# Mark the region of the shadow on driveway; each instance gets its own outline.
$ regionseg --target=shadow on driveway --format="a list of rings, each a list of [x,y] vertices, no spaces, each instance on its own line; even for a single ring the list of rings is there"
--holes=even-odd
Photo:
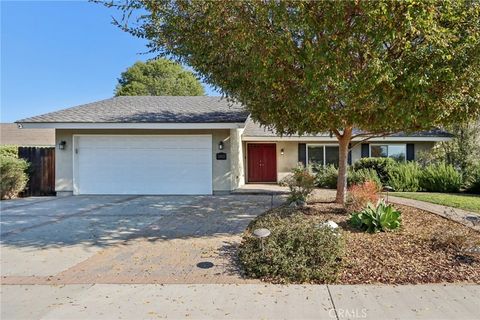
[[[8,284],[53,284],[86,283],[235,283],[243,281],[236,259],[236,252],[242,233],[253,218],[283,201],[281,197],[254,195],[227,195],[223,196],[87,196],[71,197],[25,205],[15,206],[2,210],[1,217],[2,229],[1,246],[2,282]],[[210,268],[201,269],[197,265],[203,261],[214,265]]]
[[[6,246],[43,248],[81,245],[105,247],[142,238],[150,241],[174,239],[241,234],[250,221],[259,214],[271,208],[273,202],[278,205],[282,200],[281,196],[241,195],[226,195],[224,196],[81,196],[61,198],[51,201],[44,201],[23,205],[2,208],[1,217],[1,244]]]

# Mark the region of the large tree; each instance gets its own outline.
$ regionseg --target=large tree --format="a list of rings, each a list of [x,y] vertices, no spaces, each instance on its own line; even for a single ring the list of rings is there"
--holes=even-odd
[[[191,71],[186,70],[178,63],[164,59],[158,59],[145,62],[137,62],[120,75],[115,92],[115,96],[138,96],[142,95],[165,96],[189,96],[204,95],[204,90],[202,85]]]
[[[401,131],[409,132],[459,122],[479,114],[480,60],[480,2],[472,0],[417,1],[256,1],[128,0],[124,4],[110,3],[123,11],[123,18],[117,20],[118,25],[134,35],[148,39],[151,51],[163,56],[171,56],[191,66],[202,75],[205,81],[217,87],[227,96],[242,102],[251,113],[253,119],[283,134],[329,132],[338,139],[340,155],[336,202],[345,203],[347,156],[352,140]],[[363,130],[360,134],[354,128]]]

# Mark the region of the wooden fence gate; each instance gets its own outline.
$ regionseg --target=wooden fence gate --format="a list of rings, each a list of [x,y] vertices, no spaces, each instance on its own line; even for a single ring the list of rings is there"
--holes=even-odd
[[[30,163],[29,174],[29,180],[26,189],[20,194],[23,196],[38,196],[55,195],[55,147],[18,147],[18,157],[24,159]]]

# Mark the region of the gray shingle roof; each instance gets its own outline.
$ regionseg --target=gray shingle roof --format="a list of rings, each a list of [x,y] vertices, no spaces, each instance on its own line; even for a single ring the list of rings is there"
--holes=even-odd
[[[22,123],[55,123],[59,122],[66,123],[221,123],[244,122],[248,115],[240,103],[230,103],[219,97],[197,96],[119,96],[62,110],[16,121]]]
[[[253,121],[252,119],[248,118],[246,124],[243,136],[250,137],[274,137],[278,136],[275,132],[264,127]],[[452,137],[453,135],[443,130],[439,129],[433,129],[428,131],[422,131],[411,133],[406,133],[400,132],[388,136],[392,137]],[[315,135],[302,135],[305,137],[328,137],[331,135],[328,133],[323,133]],[[353,134],[358,134],[362,132],[362,131],[355,128]],[[294,137],[300,137],[297,133],[296,135],[291,135]]]
[[[247,121],[243,136],[250,137],[273,137],[278,136],[274,131],[266,129],[249,118],[248,113],[240,103],[232,103],[220,97],[198,96],[120,96],[49,113],[20,120],[19,123],[241,123]],[[452,135],[445,131],[438,129],[418,132],[411,134],[397,133],[390,136],[394,137],[451,137]],[[329,133],[314,135],[317,137],[328,137]],[[311,138],[313,135],[303,135]],[[354,134],[361,132],[357,129]]]

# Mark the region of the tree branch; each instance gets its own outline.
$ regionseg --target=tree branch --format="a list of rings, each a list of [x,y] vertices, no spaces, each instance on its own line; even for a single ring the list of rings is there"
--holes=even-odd
[[[397,132],[387,131],[389,132],[373,133],[360,133],[353,135],[352,134],[352,139],[360,137],[381,137],[392,134],[396,133]]]
[[[352,136],[352,140],[355,138],[363,136],[366,137],[366,138],[356,142],[357,143],[352,144],[349,150],[351,150],[356,146],[365,142],[373,138],[389,136],[388,135],[393,134],[393,132],[384,132],[386,133],[376,134],[369,134],[367,133],[363,134],[359,134]]]
[[[335,135],[337,138],[338,139],[342,137],[342,136],[338,130],[339,129],[333,128],[335,129],[331,129],[331,130]]]

